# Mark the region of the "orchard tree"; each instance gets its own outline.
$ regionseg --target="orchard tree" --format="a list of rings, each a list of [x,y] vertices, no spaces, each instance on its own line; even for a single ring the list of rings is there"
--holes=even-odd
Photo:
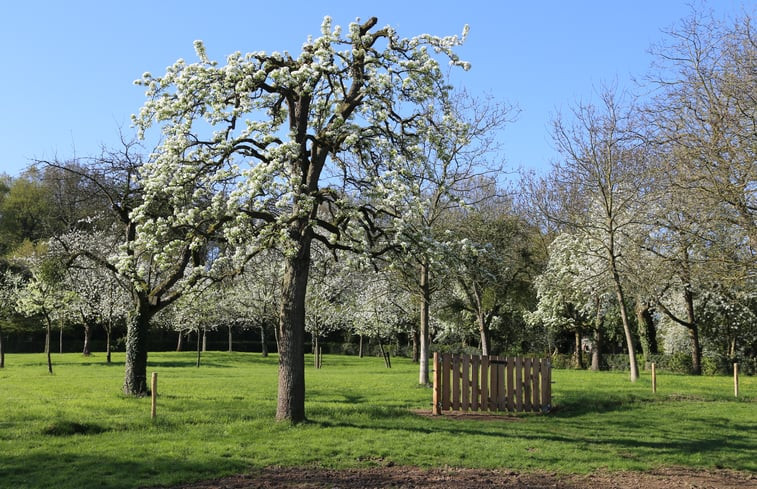
[[[18,291],[23,286],[23,280],[22,271],[12,266],[12,264],[4,260],[0,262],[0,368],[5,368],[5,353],[3,341],[3,331],[2,327],[4,322],[12,318],[16,311],[15,305],[16,305]]]
[[[414,175],[410,193],[406,196],[408,209],[403,228],[403,245],[393,265],[404,287],[419,300],[420,306],[418,338],[419,384],[429,385],[430,331],[432,296],[445,286],[448,272],[454,268],[461,237],[448,232],[448,220],[455,213],[488,197],[477,191],[479,186],[486,186],[492,176],[502,171],[499,164],[488,161],[498,154],[497,133],[517,114],[513,107],[488,98],[476,99],[463,91],[453,95],[455,100],[448,110],[440,109],[430,121],[433,130],[422,143],[424,165],[420,166]]]
[[[256,52],[230,54],[224,66],[210,60],[201,41],[194,43],[200,62],[189,64],[180,59],[158,78],[146,73],[138,83],[146,87],[148,100],[134,120],[141,134],[153,125],[162,128],[162,143],[141,173],[145,201],[134,210],[137,238],[131,251],[144,250],[162,267],[183,259],[187,266],[181,277],[190,280],[206,267],[190,266],[190,259],[213,239],[228,243],[218,261],[247,256],[267,247],[280,250],[284,256],[279,323],[280,350],[277,419],[298,422],[305,420],[304,332],[306,295],[312,243],[315,239],[328,247],[376,255],[395,246],[418,166],[425,164],[419,143],[448,129],[432,125],[433,110],[446,110],[449,88],[443,80],[439,57],[466,68],[453,51],[463,40],[456,36],[440,38],[426,34],[409,39],[399,37],[392,27],[377,28],[377,18],[350,24],[346,33],[325,18],[319,38],[308,38],[300,54]],[[154,215],[159,208],[171,210],[163,215]]]
[[[60,255],[70,257],[61,287],[75,294],[74,299],[68,306],[67,315],[70,323],[79,324],[84,328],[83,354],[89,357],[92,325],[101,325],[106,333],[106,359],[109,364],[111,360],[111,336],[114,324],[124,319],[129,312],[130,298],[123,282],[118,280],[117,276],[91,259],[85,254],[74,251],[86,250],[97,256],[106,256],[115,253],[113,235],[107,232],[98,230],[75,230],[53,238],[51,242],[51,248],[56,249]]]
[[[611,281],[621,315],[630,367],[630,378],[633,383],[638,379],[633,330],[626,306],[627,284],[623,263],[624,249],[634,247],[637,224],[644,216],[643,208],[649,198],[643,150],[632,108],[624,106],[613,91],[605,90],[599,94],[600,105],[579,105],[573,112],[571,121],[559,117],[555,119],[553,129],[554,139],[562,159],[553,166],[551,174],[532,187],[532,194],[540,212],[586,243],[586,247],[602,260],[604,271]]]
[[[26,259],[31,276],[30,280],[17,293],[16,311],[29,317],[33,316],[42,318],[45,329],[45,349],[49,374],[53,373],[51,357],[51,333],[54,321],[62,322],[64,318],[64,312],[68,306],[74,299],[74,294],[63,289],[61,285],[64,279],[65,267],[58,257],[48,253],[45,244],[36,247],[36,253]]]
[[[499,195],[495,182],[481,182],[471,204],[451,215],[447,222],[453,233],[460,241],[452,274],[454,286],[451,291],[453,296],[450,306],[464,309],[474,317],[479,336],[482,355],[491,355],[492,324],[504,323],[506,317],[511,320],[530,308],[532,279],[536,275],[539,264],[533,241],[537,231],[516,214],[509,198]]]
[[[743,264],[742,273],[734,279],[741,280],[754,269],[754,258],[757,247],[757,197],[755,193],[757,182],[757,146],[755,132],[757,121],[757,37],[753,23],[754,9],[745,9],[744,13],[729,21],[719,20],[691,9],[693,13],[671,29],[663,43],[653,48],[656,60],[649,78],[651,86],[657,89],[654,100],[649,107],[649,127],[654,129],[654,139],[672,156],[666,166],[677,175],[676,185],[681,191],[691,193],[696,210],[701,211],[701,224],[726,223],[738,231],[751,251],[751,260]]]
[[[391,279],[391,275],[383,271],[373,273],[365,272],[361,276],[360,287],[355,289],[350,310],[352,329],[356,334],[373,339],[378,343],[380,351],[385,360],[387,368],[391,367],[388,355],[384,348],[385,341],[395,337],[399,333],[404,331],[406,326],[414,315],[412,299],[408,292],[397,288]]]

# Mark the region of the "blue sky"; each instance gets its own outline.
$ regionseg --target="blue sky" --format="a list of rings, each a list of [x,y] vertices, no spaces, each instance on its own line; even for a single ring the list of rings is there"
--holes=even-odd
[[[565,110],[578,101],[591,99],[597,87],[609,81],[632,89],[631,76],[643,75],[652,61],[647,48],[664,38],[663,31],[690,13],[689,0],[604,0],[394,1],[369,2],[343,1],[146,1],[59,1],[11,0],[0,5],[0,135],[0,172],[16,175],[34,159],[66,159],[96,155],[102,145],[116,147],[119,128],[130,135],[130,115],[138,111],[144,100],[143,89],[131,83],[147,70],[158,76],[179,57],[194,62],[193,40],[202,38],[211,57],[220,61],[233,51],[285,51],[296,53],[308,35],[318,35],[322,19],[327,14],[343,27],[358,17],[378,16],[380,25],[392,24],[403,37],[424,33],[448,35],[462,32],[463,24],[470,24],[470,36],[458,53],[473,64],[471,71],[459,76],[457,81],[475,95],[486,93],[521,108],[520,118],[505,129],[501,137],[508,166],[543,171],[556,156],[549,137],[549,123],[556,111]],[[720,17],[733,16],[754,5],[741,0],[718,0],[705,4]]]

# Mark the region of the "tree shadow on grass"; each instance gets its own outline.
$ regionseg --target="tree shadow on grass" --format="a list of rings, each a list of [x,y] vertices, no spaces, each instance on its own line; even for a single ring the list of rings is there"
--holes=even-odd
[[[151,486],[170,486],[185,482],[214,478],[220,475],[242,472],[248,469],[248,464],[230,457],[219,456],[211,459],[205,458],[201,461],[179,457],[169,457],[160,455],[138,458],[129,453],[116,457],[97,454],[53,454],[41,449],[32,454],[27,453],[21,456],[6,453],[0,455],[0,487],[37,489],[46,488],[73,488],[96,487],[106,489],[130,489]]]

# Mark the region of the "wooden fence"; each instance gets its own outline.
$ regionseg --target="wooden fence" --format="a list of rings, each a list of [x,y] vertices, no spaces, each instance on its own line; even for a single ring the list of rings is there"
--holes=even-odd
[[[548,412],[551,407],[551,366],[548,359],[512,357],[455,355],[434,353],[433,394],[433,414],[437,415],[449,410],[462,411],[477,411]]]

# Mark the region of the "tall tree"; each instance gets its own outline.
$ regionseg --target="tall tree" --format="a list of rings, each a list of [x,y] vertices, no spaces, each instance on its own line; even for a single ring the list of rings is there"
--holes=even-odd
[[[634,383],[638,378],[634,336],[628,313],[622,257],[625,247],[634,247],[633,234],[638,230],[636,225],[643,214],[642,210],[648,187],[638,131],[631,116],[633,109],[622,105],[617,95],[612,90],[604,90],[599,94],[600,106],[580,104],[573,112],[571,123],[559,117],[554,121],[554,138],[562,159],[553,166],[551,174],[534,186],[532,193],[541,212],[587,242],[587,248],[600,257],[614,286],[616,299],[620,309],[630,367],[630,379]]]
[[[148,100],[134,121],[142,132],[155,125],[161,126],[163,144],[143,170],[144,203],[133,212],[138,224],[138,248],[148,250],[158,263],[168,263],[168,251],[201,249],[211,239],[225,239],[229,251],[241,256],[262,248],[279,248],[285,255],[279,320],[279,390],[276,419],[297,422],[305,420],[304,335],[306,294],[312,242],[317,240],[330,247],[375,254],[392,245],[380,245],[380,239],[394,234],[386,225],[401,219],[401,201],[409,193],[413,171],[422,160],[417,144],[431,132],[428,113],[435,100],[447,98],[448,91],[436,55],[468,68],[452,51],[463,39],[426,35],[401,39],[391,27],[377,28],[377,18],[351,24],[345,34],[326,17],[319,38],[308,38],[297,58],[287,53],[230,54],[224,67],[209,59],[201,41],[195,44],[200,61],[191,65],[179,60],[160,78],[146,73],[138,83],[146,87]],[[156,202],[163,202],[172,211],[159,219],[151,214]],[[199,268],[186,267],[191,277]],[[165,246],[154,246],[165,239]]]

